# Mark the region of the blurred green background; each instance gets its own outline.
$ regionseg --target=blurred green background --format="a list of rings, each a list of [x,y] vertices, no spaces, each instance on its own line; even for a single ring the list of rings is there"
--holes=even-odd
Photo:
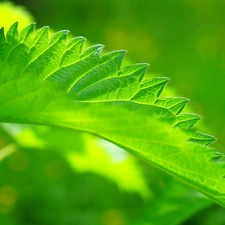
[[[55,150],[56,146],[50,146],[46,151],[36,151],[32,147],[21,147],[19,155],[12,154],[0,163],[0,214],[1,224],[7,225],[16,224],[22,225],[47,224],[68,225],[72,224],[81,225],[133,225],[182,224],[225,225],[225,210],[212,204],[199,194],[157,170],[136,159],[120,150],[112,150],[112,146],[104,146],[110,156],[109,149],[123,161],[129,160],[127,172],[119,179],[119,175],[125,166],[119,167],[111,164],[120,164],[109,160],[104,167],[98,167],[99,162],[102,166],[107,160],[98,161],[99,157],[92,155],[84,159],[87,165],[83,165],[80,158],[76,156],[75,162],[71,162],[71,154],[66,157],[61,153],[65,150],[62,146],[59,152]],[[128,50],[128,59],[133,62],[147,62],[151,64],[149,71],[152,75],[167,76],[171,78],[169,86],[176,91],[177,95],[190,98],[192,111],[202,116],[204,120],[198,125],[204,127],[204,131],[214,135],[219,140],[214,144],[221,152],[225,150],[225,27],[225,0],[161,0],[157,1],[131,0],[32,0],[13,0],[15,4],[24,6],[34,17],[38,27],[49,25],[53,30],[68,29],[72,34],[85,36],[91,44],[102,43],[106,46],[107,50],[124,49]],[[21,157],[25,159],[25,165],[18,169],[13,168],[19,164]],[[10,138],[3,134],[4,140]],[[132,175],[138,169],[138,174]],[[123,177],[127,178],[122,184]]]

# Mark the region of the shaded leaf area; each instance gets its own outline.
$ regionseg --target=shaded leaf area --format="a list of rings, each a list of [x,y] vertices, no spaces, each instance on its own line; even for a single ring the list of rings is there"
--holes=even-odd
[[[224,213],[224,209],[218,206],[219,205],[214,205],[214,206],[207,209],[203,212],[197,213],[197,215],[196,216],[191,218],[184,223],[184,225],[186,225],[191,224],[196,225],[200,223],[202,223],[207,225],[214,224],[223,225],[225,222]]]
[[[198,213],[204,212],[209,208],[211,209],[213,203],[206,198],[201,194],[191,189],[179,182],[178,182],[165,174],[159,173],[153,170],[147,173],[150,178],[152,192],[155,194],[153,198],[149,203],[148,207],[146,209],[141,215],[140,220],[135,223],[135,225],[139,225],[144,224],[152,225],[171,224],[176,225],[183,224],[183,222],[192,217]]]
[[[145,178],[149,187],[152,191],[152,197],[148,199],[141,197],[140,193],[122,191],[116,187],[115,183],[103,177],[84,170],[81,175],[79,171],[74,171],[69,163],[63,159],[65,154],[54,147],[41,148],[37,138],[32,141],[33,148],[28,147],[32,143],[24,141],[27,147],[18,147],[19,151],[15,152],[2,161],[0,165],[0,171],[4,171],[0,179],[0,216],[1,220],[5,225],[12,224],[22,224],[39,223],[44,224],[53,223],[62,224],[74,222],[84,225],[90,223],[95,224],[108,224],[119,222],[123,225],[132,224],[162,224],[160,219],[169,220],[171,225],[174,225],[185,220],[190,214],[203,209],[212,204],[203,196],[179,183],[175,180],[159,171],[142,164],[141,168],[146,170]],[[90,160],[85,156],[89,163],[102,162],[97,157]],[[70,151],[76,152],[76,146],[70,146]],[[36,202],[35,207],[30,208],[30,202]],[[18,136],[22,145],[23,134]],[[14,126],[14,130],[18,132],[18,128]],[[37,147],[33,147],[36,139]],[[163,198],[163,204],[159,204]],[[155,215],[159,215],[156,221]],[[127,175],[132,171],[127,171]]]
[[[12,145],[17,146],[18,151],[12,154],[2,162],[4,166],[0,168],[5,171],[7,179],[3,178],[0,190],[0,217],[5,225],[12,224],[20,224],[19,221],[25,224],[29,221],[36,224],[40,218],[34,215],[42,215],[43,211],[50,211],[50,215],[53,211],[65,204],[68,205],[68,199],[65,199],[66,194],[62,192],[70,192],[66,195],[75,195],[76,197],[69,200],[70,206],[74,208],[64,215],[65,211],[61,210],[60,223],[58,217],[51,217],[51,222],[56,219],[58,224],[64,224],[69,218],[80,222],[80,224],[85,224],[89,223],[86,216],[91,214],[92,224],[109,224],[113,221],[122,220],[121,224],[131,224],[156,223],[160,224],[163,217],[165,222],[169,219],[171,225],[178,224],[186,219],[189,215],[202,210],[212,204],[203,196],[179,183],[171,177],[167,176],[159,171],[149,167],[147,164],[137,164],[136,160],[128,154],[124,156],[124,151],[112,145],[102,145],[99,150],[99,144],[102,144],[102,140],[97,139],[89,135],[76,132],[72,130],[46,127],[41,126],[24,126],[9,124],[5,124],[1,126],[1,144],[5,138],[4,144],[8,146]],[[81,182],[80,186],[84,189],[84,193],[89,190],[83,185],[96,180],[97,184],[106,177],[105,184],[111,183],[103,187],[108,192],[108,187],[114,199],[107,198],[108,203],[103,205],[107,207],[103,210],[101,198],[99,202],[99,190],[92,190],[93,195],[91,200],[96,202],[94,209],[85,207],[85,212],[81,209],[77,209],[78,196],[82,199],[83,195],[79,196],[80,193],[77,187],[79,180],[75,177],[81,177],[81,172],[85,178],[85,184]],[[36,213],[30,213],[29,208],[24,206],[33,201],[36,202],[36,193],[44,203],[46,195],[52,201],[43,207],[35,207]],[[29,195],[29,202],[27,202],[23,187],[25,180],[29,182],[31,176],[36,181],[29,184],[34,193]],[[50,189],[44,188],[40,193],[40,185],[46,187],[45,183],[47,178],[47,184],[53,182],[56,187],[52,188],[62,191],[49,194]],[[124,198],[128,198],[129,206],[124,211]],[[67,181],[68,177],[73,188],[67,189]],[[65,174],[65,167],[69,168],[71,175]],[[50,220],[42,216],[42,223],[46,223]],[[135,207],[131,217],[128,211],[134,206]],[[117,195],[122,196],[119,202],[123,202],[123,204],[118,203]],[[138,201],[138,212],[136,213],[136,198]],[[23,179],[21,184],[21,177],[26,177],[27,174],[29,179]],[[38,170],[33,177],[31,173]],[[51,137],[57,137],[57,142]],[[36,165],[30,165],[34,160]],[[16,182],[11,181],[16,176]],[[23,213],[21,211],[20,206],[23,206]],[[56,196],[58,192],[61,197]],[[101,175],[101,177],[94,175],[95,174]],[[160,216],[155,220],[156,215]],[[110,185],[115,188],[109,188]],[[110,156],[114,157],[109,160]],[[36,151],[40,151],[37,155]],[[50,205],[54,203],[54,207]],[[146,190],[148,194],[146,197]]]
[[[84,37],[77,37],[66,42],[68,31],[61,31],[48,38],[48,27],[43,27],[35,33],[33,24],[27,27],[19,34],[15,23],[4,36],[3,28],[0,33],[0,59],[3,64],[1,68],[0,92],[2,97],[0,104],[0,118],[1,122],[38,124],[58,126],[92,133],[109,141],[146,160],[166,172],[182,180],[213,199],[218,203],[225,206],[224,196],[225,192],[224,169],[223,155],[206,146],[210,144],[215,140],[212,136],[201,133],[196,133],[192,127],[201,118],[194,114],[181,113],[188,100],[184,98],[159,97],[169,78],[163,77],[143,80],[148,64],[136,64],[120,69],[126,51],[116,51],[101,55],[102,45],[96,45],[88,48],[83,51],[82,46],[85,41]]]
[[[40,150],[53,150],[61,154],[68,162],[75,171],[80,173],[89,171],[98,174],[111,180],[122,190],[130,192],[137,192],[145,199],[151,197],[151,192],[148,188],[145,180],[143,176],[143,172],[136,160],[129,154],[116,146],[93,136],[72,130],[68,129],[47,127],[43,126],[30,126],[10,124],[3,124],[1,129],[11,135],[13,142],[17,143],[17,146],[21,148],[30,148]],[[132,180],[128,178],[132,176]]]

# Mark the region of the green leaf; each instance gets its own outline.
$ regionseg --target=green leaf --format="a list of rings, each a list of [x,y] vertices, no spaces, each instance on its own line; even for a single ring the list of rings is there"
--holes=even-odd
[[[18,30],[18,22],[17,22],[13,24],[9,29],[6,35],[6,39],[8,43],[12,45],[13,47],[17,45],[19,43]]]
[[[182,224],[194,215],[197,214],[207,208],[211,205],[213,205],[213,202],[209,201],[205,196],[184,185],[171,177],[165,176],[167,174],[161,174],[157,171],[151,170],[150,174],[153,187],[156,191],[156,195],[153,201],[148,201],[147,208],[143,211],[139,217],[139,220],[133,224],[137,225],[141,225],[145,224],[152,225],[160,225],[165,224],[174,225],[178,225]]]
[[[203,145],[209,145],[216,141],[216,138],[210,135],[199,132],[195,132],[191,138],[189,140],[193,142],[200,143]]]
[[[181,113],[184,108],[190,100],[186,98],[178,97],[161,97],[163,98],[158,98],[155,103],[155,105],[156,105],[168,108],[171,111],[175,114],[177,115],[177,114]]]
[[[182,128],[186,128],[187,129],[192,127],[202,118],[199,116],[194,114],[190,114],[187,113],[183,114],[178,115],[175,122],[174,127],[177,126]]]
[[[49,41],[47,26],[34,33],[29,29],[29,42],[26,43],[27,31],[17,34],[16,25],[12,25],[5,38],[1,37],[0,50],[0,55],[2,63],[0,70],[0,122],[36,124],[58,126],[88,132],[103,138],[144,159],[150,163],[192,186],[223,206],[225,206],[225,197],[224,162],[222,153],[218,156],[215,149],[205,146],[211,143],[213,138],[196,133],[192,127],[201,118],[194,114],[183,114],[182,110],[189,100],[181,98],[163,98],[159,96],[168,82],[168,78],[142,79],[147,68],[147,64],[139,64],[120,69],[126,51],[114,51],[101,56],[103,45],[96,45],[83,51],[81,48],[85,40],[80,37],[69,42],[66,39],[68,31],[57,32]]]

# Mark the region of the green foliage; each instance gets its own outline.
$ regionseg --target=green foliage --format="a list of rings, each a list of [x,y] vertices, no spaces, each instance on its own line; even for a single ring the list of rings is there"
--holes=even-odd
[[[34,23],[27,27],[19,34],[17,30],[17,23],[14,23],[5,35],[2,28],[0,32],[0,59],[1,63],[0,78],[1,87],[0,114],[0,121],[10,123],[23,123],[58,126],[92,133],[109,141],[146,160],[152,164],[192,186],[225,207],[224,193],[225,189],[223,155],[206,146],[212,143],[215,139],[211,136],[196,132],[192,127],[200,119],[198,115],[182,113],[182,110],[189,100],[182,98],[159,97],[169,78],[142,79],[148,67],[148,64],[136,64],[120,69],[126,51],[114,51],[101,56],[103,45],[96,45],[88,48],[83,51],[82,46],[85,41],[83,37],[74,38],[67,42],[68,31],[61,31],[48,38],[48,28],[44,27],[34,33]]]

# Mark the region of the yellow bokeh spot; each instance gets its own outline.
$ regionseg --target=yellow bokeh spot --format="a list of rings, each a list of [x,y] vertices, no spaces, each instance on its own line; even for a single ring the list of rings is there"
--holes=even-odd
[[[45,175],[46,175],[48,179],[55,180],[60,180],[64,178],[66,174],[65,168],[63,164],[61,164],[63,163],[57,160],[53,160],[49,162],[44,169],[45,173]]]
[[[125,225],[127,224],[123,215],[119,210],[115,209],[110,209],[106,211],[102,214],[102,220],[103,224],[108,225]]]
[[[9,157],[8,161],[9,167],[10,167],[12,171],[17,172],[21,172],[27,169],[28,166],[30,162],[30,160],[27,154],[23,152],[19,151],[16,152],[12,155]]]
[[[32,17],[24,8],[20,6],[16,6],[9,2],[3,2],[5,3],[0,3],[0,28],[5,26],[5,30],[9,30],[8,29],[11,25],[17,21],[19,22],[19,30],[20,30],[25,27],[32,22],[33,22],[33,18]]]
[[[10,209],[11,208],[15,205],[17,197],[17,193],[16,189],[12,186],[3,186],[1,187],[0,188],[0,213],[7,213]]]

